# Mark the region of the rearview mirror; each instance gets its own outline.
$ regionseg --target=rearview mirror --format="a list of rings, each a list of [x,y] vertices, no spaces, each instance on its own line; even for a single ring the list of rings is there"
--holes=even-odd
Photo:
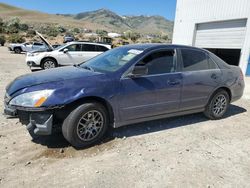
[[[146,75],[148,74],[148,68],[145,66],[135,66],[131,73],[128,75],[130,78],[134,78]]]
[[[68,49],[66,48],[62,51],[65,53],[69,52],[68,51]]]

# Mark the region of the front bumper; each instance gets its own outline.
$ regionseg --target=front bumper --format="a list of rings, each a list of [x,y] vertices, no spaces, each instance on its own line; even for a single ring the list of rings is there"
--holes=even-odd
[[[35,114],[31,115],[30,114],[30,119],[29,123],[26,127],[28,131],[34,131],[32,132],[36,135],[51,135],[52,133],[53,118],[53,114]]]
[[[30,67],[41,67],[34,62],[34,61],[27,61],[27,65]]]
[[[12,51],[14,50],[10,47],[8,47],[9,52],[10,51]]]
[[[12,107],[5,106],[4,113],[6,115],[12,117],[18,117],[21,123],[25,125],[28,131],[34,131],[32,132],[36,135],[51,135],[52,133],[53,120],[54,114],[52,111],[44,112],[43,111],[39,112],[34,112],[22,111],[15,109]]]

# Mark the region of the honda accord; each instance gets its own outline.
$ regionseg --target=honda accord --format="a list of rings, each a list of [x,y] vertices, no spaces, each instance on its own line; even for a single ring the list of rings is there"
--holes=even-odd
[[[66,140],[72,145],[79,148],[90,146],[101,140],[110,126],[115,128],[130,124],[181,115],[202,112],[210,119],[216,120],[222,118],[228,108],[229,104],[241,98],[244,88],[244,77],[239,67],[229,65],[215,55],[205,50],[188,46],[157,44],[137,44],[115,48],[79,65],[65,67],[28,74],[17,78],[6,87],[6,93],[4,101],[6,114],[10,116],[17,116],[22,124],[24,124],[32,137],[51,135],[56,129],[60,129]]]

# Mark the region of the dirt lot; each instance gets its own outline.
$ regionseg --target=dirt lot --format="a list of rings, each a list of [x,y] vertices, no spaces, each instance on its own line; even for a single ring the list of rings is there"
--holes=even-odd
[[[5,47],[0,47],[0,110],[0,187],[59,187],[63,186],[68,187],[250,187],[250,91],[248,87],[243,99],[231,105],[225,119],[217,121],[209,121],[201,114],[191,115],[134,125],[115,130],[108,137],[103,144],[84,150],[76,150],[68,145],[60,134],[32,142],[24,126],[19,123],[17,119],[7,119],[2,115],[3,107],[2,101],[6,85],[17,76],[30,72],[24,61],[25,55],[10,54]],[[250,78],[245,80],[250,86]]]

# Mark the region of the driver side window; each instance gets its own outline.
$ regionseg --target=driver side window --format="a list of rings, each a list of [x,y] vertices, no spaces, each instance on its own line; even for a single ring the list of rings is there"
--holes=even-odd
[[[69,50],[67,51],[73,51],[71,52],[76,51],[81,51],[81,45],[79,44],[73,44],[71,45],[67,46],[69,47],[65,47]]]
[[[174,72],[175,70],[174,54],[175,54],[174,50],[164,50],[166,51],[161,51],[155,52],[145,57],[138,65],[143,65],[148,67],[148,75],[151,75],[169,73]]]

